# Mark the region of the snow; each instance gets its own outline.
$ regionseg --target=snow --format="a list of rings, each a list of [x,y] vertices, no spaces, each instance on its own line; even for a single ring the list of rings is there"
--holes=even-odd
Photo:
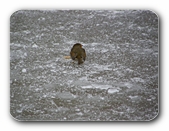
[[[108,93],[111,94],[118,92],[120,91],[117,89],[108,89]]]
[[[158,114],[158,108],[159,104],[158,97],[159,90],[158,83],[158,54],[158,19],[156,15],[150,11],[142,10],[64,10],[38,11],[34,10],[30,11],[18,11],[11,16],[10,23],[10,91],[11,96],[10,105],[10,111],[13,116],[20,120],[39,120],[74,121],[76,120],[93,121],[97,120],[102,121],[145,121],[150,120]],[[74,43],[81,43],[87,54],[86,61],[80,65],[70,59],[64,59],[64,56],[68,56]]]
[[[25,73],[26,73],[26,69],[22,69],[22,72]]]
[[[33,48],[37,48],[39,46],[35,44],[32,45]],[[38,36],[37,35],[37,37],[38,37]]]
[[[134,99],[138,98],[138,96],[129,96],[129,98]]]

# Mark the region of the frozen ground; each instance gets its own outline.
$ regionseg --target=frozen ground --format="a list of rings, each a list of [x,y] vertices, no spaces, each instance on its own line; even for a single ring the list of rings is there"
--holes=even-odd
[[[106,11],[72,11],[68,10],[56,11],[19,11],[14,13],[10,19],[10,111],[12,116],[19,120],[46,120],[69,121],[121,121],[125,120],[134,121],[146,121],[154,119],[157,115],[159,106],[158,95],[159,90],[158,83],[158,19],[156,15],[150,11],[136,11],[132,10]],[[69,55],[70,49],[77,42],[82,43],[87,53],[87,58],[84,64],[78,65],[70,60],[64,59],[63,56]]]

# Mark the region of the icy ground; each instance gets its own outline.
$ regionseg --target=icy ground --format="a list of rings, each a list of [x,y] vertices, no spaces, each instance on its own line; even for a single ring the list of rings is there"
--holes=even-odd
[[[10,112],[13,117],[19,120],[41,120],[74,121],[121,121],[125,120],[136,121],[148,121],[154,119],[158,114],[158,91],[159,93],[158,81],[158,18],[153,12],[149,11],[133,10],[105,11],[87,11],[83,10],[77,11],[64,10],[58,11],[53,10],[51,11],[19,11],[14,13],[10,19]],[[62,57],[69,55],[70,49],[77,42],[83,44],[87,54],[87,58],[84,64],[78,65],[69,60]]]

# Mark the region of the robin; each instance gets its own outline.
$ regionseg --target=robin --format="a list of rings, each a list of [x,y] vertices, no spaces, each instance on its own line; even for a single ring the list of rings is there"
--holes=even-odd
[[[71,50],[70,55],[73,61],[74,60],[78,60],[78,64],[81,64],[85,61],[86,57],[85,49],[81,47],[83,46],[79,43],[75,43],[77,44],[74,44]]]

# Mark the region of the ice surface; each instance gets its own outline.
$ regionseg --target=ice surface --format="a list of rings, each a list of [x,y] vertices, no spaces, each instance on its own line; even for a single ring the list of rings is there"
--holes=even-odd
[[[122,121],[126,120],[133,121],[147,121],[153,119],[158,113],[158,56],[158,19],[156,15],[150,11],[136,10],[76,10],[56,10],[26,11],[18,11],[11,16],[10,23],[10,112],[15,118],[21,120],[46,120],[69,121]],[[64,59],[64,56],[68,56],[73,45],[78,42],[82,44],[87,54],[86,60],[83,64],[79,65],[75,62],[69,59]]]

